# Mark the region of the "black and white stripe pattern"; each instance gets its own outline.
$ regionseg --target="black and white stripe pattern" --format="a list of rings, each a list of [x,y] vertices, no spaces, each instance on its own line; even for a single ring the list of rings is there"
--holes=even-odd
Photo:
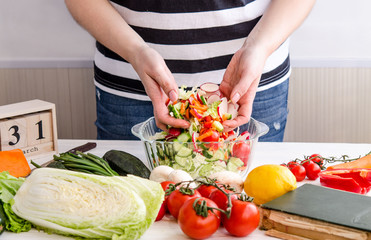
[[[233,55],[242,45],[245,39],[260,18],[270,1],[266,0],[237,0],[165,0],[161,1],[151,0],[112,0],[112,4],[125,20],[149,45],[160,53],[173,75],[178,85],[196,86],[206,82],[220,83],[226,68]],[[97,50],[95,56],[95,84],[104,90],[117,95],[143,100],[150,100],[145,94],[144,88],[137,74],[129,63],[97,41]],[[258,92],[271,87],[285,80],[290,73],[290,65],[288,55],[288,44],[286,40],[268,59],[264,69]]]

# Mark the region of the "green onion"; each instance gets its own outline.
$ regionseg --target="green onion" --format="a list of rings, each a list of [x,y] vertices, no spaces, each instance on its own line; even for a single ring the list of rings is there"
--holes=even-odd
[[[54,155],[53,157],[55,161],[62,163],[65,168],[69,170],[87,173],[100,175],[107,176],[119,176],[119,174],[110,167],[107,161],[95,155],[89,153],[87,154],[81,153],[83,152],[76,151],[76,154],[68,152],[60,154],[60,156]]]

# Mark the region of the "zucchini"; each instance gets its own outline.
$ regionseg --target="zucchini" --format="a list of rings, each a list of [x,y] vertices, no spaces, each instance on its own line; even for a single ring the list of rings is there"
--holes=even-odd
[[[6,219],[5,214],[3,208],[2,202],[0,200],[0,236],[5,229],[6,221]]]
[[[140,177],[149,179],[150,173],[150,171],[140,159],[136,157],[129,153],[123,151],[117,150],[110,150],[104,154],[103,159],[107,161],[110,167],[115,171],[121,176],[125,176],[129,174],[135,175]]]

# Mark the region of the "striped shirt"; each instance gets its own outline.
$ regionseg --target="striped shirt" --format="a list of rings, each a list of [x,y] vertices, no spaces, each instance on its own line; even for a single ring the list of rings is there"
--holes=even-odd
[[[233,55],[243,44],[246,38],[259,20],[269,4],[271,0],[153,0],[110,0],[113,6],[125,20],[144,40],[148,45],[157,51],[164,59],[179,86],[198,86],[206,82],[221,83],[225,70]],[[128,62],[97,41],[94,65],[96,86],[112,94],[140,100],[150,100],[146,93],[138,75]],[[287,40],[267,59],[258,89],[260,91],[270,88],[286,80],[290,73],[289,48]]]

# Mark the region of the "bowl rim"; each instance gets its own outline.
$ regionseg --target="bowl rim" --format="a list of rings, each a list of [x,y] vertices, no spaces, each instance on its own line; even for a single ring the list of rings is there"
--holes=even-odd
[[[143,137],[143,130],[146,125],[155,120],[155,119],[154,115],[148,119],[140,123],[136,124],[131,128],[131,132],[142,141],[148,142],[171,143],[173,143],[170,141],[161,141],[154,139],[147,139]],[[268,133],[269,129],[269,128],[266,124],[255,119],[251,117],[248,123],[251,123],[252,120],[253,124],[254,122],[257,129],[255,136],[249,139],[245,140],[236,140],[230,141],[232,140],[225,141],[221,141],[224,143],[232,143],[238,141],[249,141],[258,140],[258,138]],[[217,142],[201,142],[205,144],[212,143],[219,143]],[[183,142],[186,143],[194,143],[192,142]]]

